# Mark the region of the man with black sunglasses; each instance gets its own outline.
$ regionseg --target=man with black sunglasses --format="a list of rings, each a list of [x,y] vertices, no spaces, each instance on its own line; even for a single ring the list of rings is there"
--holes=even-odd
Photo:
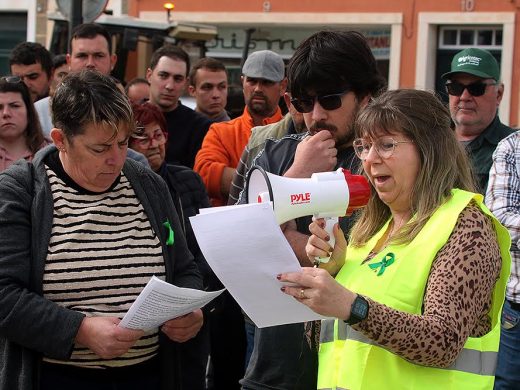
[[[261,50],[250,54],[243,65],[241,81],[246,105],[242,114],[236,118],[227,122],[213,123],[207,133],[195,160],[194,170],[201,176],[207,189],[213,206],[221,206],[227,204],[231,182],[242,152],[248,141],[253,127],[271,124],[281,120],[282,114],[278,104],[280,99],[285,93],[287,82],[285,78],[285,67],[282,57],[278,54],[269,50]]]
[[[449,105],[452,119],[455,125],[456,138],[466,147],[472,162],[480,193],[485,194],[490,170],[492,163],[492,155],[499,141],[515,131],[500,122],[497,111],[503,95],[504,85],[500,81],[499,65],[491,53],[483,49],[469,48],[456,54],[452,59],[450,72],[441,75],[446,80],[446,89],[449,95]]]
[[[302,42],[295,52],[288,66],[287,75],[292,96],[291,102],[295,109],[302,113],[309,133],[288,135],[278,140],[268,139],[253,163],[272,173],[289,177],[307,178],[316,172],[331,171],[340,167],[356,170],[358,165],[352,146],[354,137],[353,124],[358,111],[385,86],[385,81],[379,73],[372,53],[363,35],[353,31],[324,31],[314,34]],[[310,322],[255,329],[253,352],[242,383],[243,389],[311,390],[317,387],[317,350],[319,327],[315,322]],[[311,221],[311,217],[302,217],[283,225],[282,230],[302,266],[312,266],[304,252],[309,234],[308,227]],[[345,218],[340,224],[344,232],[348,231],[349,218]],[[239,203],[246,203],[247,187],[240,195]]]

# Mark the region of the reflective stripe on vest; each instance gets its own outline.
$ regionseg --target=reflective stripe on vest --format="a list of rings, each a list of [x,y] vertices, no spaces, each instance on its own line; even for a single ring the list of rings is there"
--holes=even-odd
[[[335,387],[334,389],[330,388],[319,388],[316,390],[350,390],[345,388],[339,387]]]
[[[444,369],[455,370],[480,375],[494,375],[498,356],[497,352],[489,351],[480,351],[471,349],[463,348],[454,363]],[[379,345],[367,337],[362,333],[354,329],[343,321],[338,321],[338,340],[351,340],[370,345]],[[320,335],[320,343],[334,342],[334,328],[335,320],[322,320]]]

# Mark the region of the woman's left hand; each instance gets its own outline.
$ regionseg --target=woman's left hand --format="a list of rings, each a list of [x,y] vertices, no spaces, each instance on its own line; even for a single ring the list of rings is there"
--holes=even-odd
[[[201,309],[196,310],[183,316],[167,321],[162,325],[161,329],[172,341],[179,342],[184,342],[194,337],[199,331],[203,323],[203,315]]]
[[[333,317],[341,319],[348,319],[350,315],[350,308],[356,296],[356,294],[340,285],[326,270],[317,268],[309,268],[305,267],[301,272],[279,274],[278,279],[282,282],[290,282],[297,286],[284,286],[281,288],[284,293],[292,296],[300,302],[304,304],[317,313],[329,317]]]
[[[327,270],[331,275],[335,276],[344,264],[347,247],[347,242],[343,232],[337,222],[333,228],[333,232],[335,240],[334,248],[330,247],[329,242],[328,233],[325,229],[325,221],[322,217],[314,220],[309,226],[309,230],[311,234],[305,248],[308,258],[313,263],[316,257],[330,257],[328,262],[319,264],[319,268]]]

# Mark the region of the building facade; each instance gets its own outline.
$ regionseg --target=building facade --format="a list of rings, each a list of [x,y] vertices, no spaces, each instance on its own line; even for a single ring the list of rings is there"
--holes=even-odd
[[[239,0],[200,1],[188,0],[176,0],[171,14],[172,20],[205,23],[217,26],[218,36],[207,44],[207,55],[222,59],[231,70],[233,82],[239,76],[240,62],[246,45],[248,52],[267,48],[276,51],[288,60],[297,45],[307,36],[318,30],[335,28],[359,30],[367,36],[381,71],[387,77],[390,88],[414,88],[436,90],[447,100],[440,77],[449,67],[453,54],[469,46],[488,49],[495,55],[501,66],[501,76],[506,88],[500,110],[501,121],[516,127],[519,123],[520,67],[513,66],[520,60],[520,54],[516,49],[520,42],[520,32],[518,28],[519,0],[374,0],[370,2],[360,1],[329,0],[323,3],[307,0],[251,0],[246,2]],[[162,0],[133,1],[129,0],[128,13],[145,20],[163,20],[166,16]]]
[[[359,1],[329,0],[323,3],[307,0],[218,0],[176,0],[169,17],[173,22],[192,22],[211,25],[217,27],[218,35],[205,44],[206,55],[221,59],[229,68],[231,85],[239,86],[241,61],[250,52],[263,49],[275,50],[287,61],[299,43],[313,32],[323,29],[351,29],[360,31],[366,35],[382,73],[386,76],[390,88],[414,88],[436,90],[447,101],[440,75],[448,69],[453,54],[467,47],[480,47],[490,50],[500,63],[505,90],[500,110],[501,120],[516,128],[520,123],[520,67],[513,66],[520,61],[520,53],[516,49],[520,44],[519,14],[520,0],[385,0]],[[38,41],[50,47],[52,24],[46,17],[47,13],[56,11],[56,0],[3,0],[0,5],[0,73],[7,73],[7,57],[11,48],[22,40]],[[114,16],[129,14],[143,21],[168,22],[163,0],[109,0],[107,7]],[[152,51],[151,46],[139,38],[136,51],[130,51],[126,63],[125,80],[144,75]],[[187,41],[180,44],[194,57],[200,56],[199,49]]]

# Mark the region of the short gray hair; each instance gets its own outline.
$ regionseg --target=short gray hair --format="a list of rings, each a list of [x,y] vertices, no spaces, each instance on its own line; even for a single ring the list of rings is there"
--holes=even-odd
[[[83,70],[83,71],[71,74],[66,77],[56,91],[52,101],[52,117],[55,127],[61,129],[69,140],[76,135],[83,134],[87,125],[96,125],[113,129],[113,137],[117,136],[120,126],[132,134],[135,128],[135,124],[131,107],[127,98],[119,89],[110,77],[93,70]]]

